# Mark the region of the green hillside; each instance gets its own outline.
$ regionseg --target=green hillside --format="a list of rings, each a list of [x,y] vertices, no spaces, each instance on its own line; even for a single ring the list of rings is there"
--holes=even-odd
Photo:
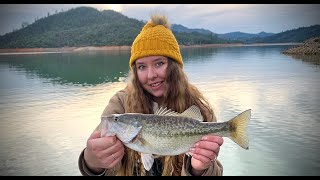
[[[21,29],[0,36],[0,48],[4,49],[9,48],[49,48],[72,47],[99,46],[130,46],[135,38],[138,34],[145,23],[136,19],[127,17],[120,13],[110,10],[99,11],[91,7],[77,7],[69,10],[65,12],[61,12],[38,19],[30,25],[23,24]],[[316,25],[308,27],[303,27],[264,37],[258,37],[240,40],[230,40],[220,38],[218,34],[202,29],[191,30],[181,25],[174,28],[173,24],[173,31],[180,45],[192,45],[226,43],[275,43],[298,42],[302,42],[307,39],[320,36],[320,25]]]
[[[14,32],[4,35],[0,37],[0,48],[33,48],[40,47],[44,48],[53,47],[63,47],[67,46],[71,47],[112,45],[121,45],[130,44],[138,33],[140,28],[142,27],[144,23],[140,21],[126,17],[114,11],[108,10],[101,12],[93,8],[87,7],[81,7],[73,9],[66,12],[61,12],[38,20],[26,27]]]
[[[77,8],[74,8],[65,12],[62,12],[45,17],[37,20],[33,23],[19,30],[0,36],[0,48],[45,48],[68,47],[101,46],[114,46],[131,45],[134,39],[138,34],[145,23],[136,19],[130,18],[125,16],[120,13],[110,10],[98,11],[97,9],[89,7],[81,7]],[[184,33],[174,32],[177,37],[178,42],[183,45],[190,45],[202,43],[224,43],[227,41],[219,40],[214,36],[210,34],[208,35],[197,33],[188,34]]]
[[[267,37],[261,38],[253,38],[247,41],[244,42],[249,43],[290,43],[288,42],[300,43],[308,39],[320,36],[320,25],[312,25],[314,26],[305,27],[301,27],[296,29],[290,30],[273,35]]]

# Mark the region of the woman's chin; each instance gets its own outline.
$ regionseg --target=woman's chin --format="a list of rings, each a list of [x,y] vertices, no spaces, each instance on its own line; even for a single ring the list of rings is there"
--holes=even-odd
[[[163,93],[152,93],[153,96],[159,98],[163,97]]]

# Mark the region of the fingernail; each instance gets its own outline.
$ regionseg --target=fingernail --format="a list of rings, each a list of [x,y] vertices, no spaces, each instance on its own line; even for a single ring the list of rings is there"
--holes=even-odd
[[[194,152],[195,149],[194,148],[190,148],[190,151],[193,152]]]
[[[207,140],[208,138],[207,137],[203,137],[202,140]]]
[[[196,147],[200,146],[199,145],[199,143],[197,143],[193,146]]]

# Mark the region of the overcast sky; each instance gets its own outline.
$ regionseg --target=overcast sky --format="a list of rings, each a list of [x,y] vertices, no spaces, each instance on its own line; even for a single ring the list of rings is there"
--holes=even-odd
[[[27,22],[30,24],[34,22],[36,18],[46,17],[48,13],[53,14],[56,12],[65,11],[73,7],[86,6],[97,8],[99,10],[112,9],[132,18],[140,20],[148,20],[151,13],[156,12],[162,12],[168,15],[169,20],[171,24],[180,24],[189,28],[204,28],[218,34],[239,31],[249,33],[258,33],[262,31],[274,33],[279,33],[284,31],[317,24],[320,24],[320,4],[265,4],[203,4],[142,4],[120,4],[116,5],[98,4],[33,4],[12,4],[8,5],[4,4],[0,4],[0,35],[10,32],[14,29],[20,29],[22,22]]]

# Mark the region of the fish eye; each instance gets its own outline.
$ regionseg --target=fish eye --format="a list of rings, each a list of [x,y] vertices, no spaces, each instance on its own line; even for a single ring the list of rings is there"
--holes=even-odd
[[[113,118],[115,119],[113,120],[118,121],[118,117],[117,116]]]

